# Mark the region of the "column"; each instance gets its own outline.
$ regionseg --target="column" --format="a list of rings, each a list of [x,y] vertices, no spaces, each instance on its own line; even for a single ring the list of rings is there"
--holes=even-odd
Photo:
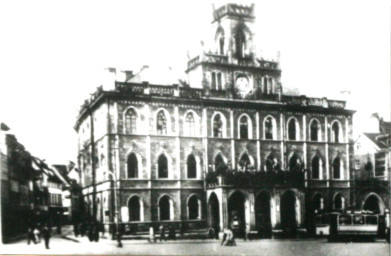
[[[202,125],[202,133],[203,151],[203,156],[204,172],[208,172],[208,147],[207,143],[208,141],[207,136],[208,138],[207,131],[207,110],[208,109],[204,108],[202,110],[202,121],[201,119]]]
[[[144,125],[144,131],[146,135],[146,150],[145,154],[146,158],[146,166],[147,178],[149,179],[148,183],[148,187],[151,188],[151,177],[152,179],[151,170],[151,146],[150,129],[149,131],[150,125],[150,108],[148,104],[145,104],[144,107],[145,122]]]
[[[349,131],[348,126],[349,128],[348,118],[345,117],[345,133],[346,151],[346,178],[349,182],[348,185],[350,188],[350,161],[349,140]]]
[[[280,133],[281,147],[281,165],[283,169],[286,169],[285,163],[285,159],[284,140],[284,117],[282,113],[280,115]]]
[[[234,123],[233,110],[230,110],[230,119],[231,139],[231,168],[234,169],[235,169],[235,149],[234,132]]]
[[[260,120],[259,116],[259,112],[256,112],[256,126],[255,124],[256,130],[257,147],[257,161],[258,165],[257,168],[259,172],[261,169],[261,159],[260,152],[261,154],[260,143],[260,129],[259,124]]]
[[[328,119],[326,115],[324,120],[325,124],[325,161],[326,161],[325,165],[326,173],[327,187],[329,187],[330,181],[329,182],[330,177],[329,162],[329,156],[328,139]],[[323,174],[322,175],[323,177]]]

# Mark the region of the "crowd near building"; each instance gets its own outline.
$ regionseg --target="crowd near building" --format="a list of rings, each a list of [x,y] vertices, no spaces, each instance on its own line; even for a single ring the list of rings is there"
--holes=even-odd
[[[254,5],[247,6],[228,4],[214,10],[209,44],[204,44],[200,54],[189,60],[186,71],[188,80],[170,84],[149,83],[148,67],[144,67],[140,72],[123,71],[126,75],[124,80],[115,82],[114,88],[106,90],[101,87],[82,105],[75,127],[78,134],[79,152],[78,156],[84,200],[88,214],[97,220],[107,224],[119,223],[130,232],[145,231],[151,225],[157,226],[165,222],[184,231],[207,228],[217,231],[230,225],[231,219],[236,216],[251,231],[306,228],[312,225],[315,213],[329,211],[362,210],[370,204],[385,210],[388,192],[360,192],[360,188],[355,186],[355,164],[352,129],[352,118],[354,111],[346,109],[344,101],[293,95],[280,83],[281,73],[279,60],[265,60],[255,52],[254,15]],[[381,176],[385,181],[388,176],[389,162]],[[366,203],[367,198],[375,203]],[[389,145],[384,149],[389,153]]]

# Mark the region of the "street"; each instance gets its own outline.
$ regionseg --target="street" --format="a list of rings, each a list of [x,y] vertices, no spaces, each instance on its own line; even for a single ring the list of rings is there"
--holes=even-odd
[[[215,240],[183,240],[160,242],[152,244],[144,240],[123,240],[123,248],[116,248],[116,241],[106,238],[101,239],[98,243],[88,241],[87,237],[80,237],[76,238],[68,232],[63,232],[62,236],[58,235],[54,235],[50,242],[50,249],[46,250],[43,243],[27,245],[26,239],[10,244],[2,245],[1,253],[4,254],[97,254],[117,254],[140,255],[262,255],[266,256],[277,255],[281,256],[290,255],[321,255],[346,256],[350,255],[375,256],[390,255],[389,244],[382,240],[376,242],[334,243],[328,243],[326,239],[286,240],[271,240],[273,239],[245,241],[237,239],[237,246],[229,247],[220,245],[219,241]]]

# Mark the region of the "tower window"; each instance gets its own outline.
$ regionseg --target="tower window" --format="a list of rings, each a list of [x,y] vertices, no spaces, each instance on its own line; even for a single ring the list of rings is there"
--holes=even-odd
[[[317,156],[315,156],[312,160],[312,178],[315,179],[320,179],[321,172],[320,171],[321,163],[320,165],[321,161],[320,158]]]
[[[136,155],[133,153],[131,153],[128,158],[127,165],[127,174],[128,178],[137,178],[138,176],[138,161]]]
[[[163,110],[161,110],[157,115],[157,133],[161,135],[163,135],[167,134],[167,122],[166,117]]]
[[[192,154],[188,156],[187,161],[187,178],[196,178],[197,174],[197,167],[196,160],[193,154]]]
[[[311,141],[319,141],[320,137],[319,135],[320,131],[320,128],[319,121],[315,119],[315,120],[312,121],[310,127],[310,137]]]
[[[222,75],[219,71],[219,73],[217,73],[217,84],[218,88],[216,89],[221,90],[222,90]]]
[[[297,137],[296,134],[297,136],[296,132],[297,134],[296,127],[296,120],[293,118],[289,121],[288,126],[288,139],[291,140],[297,140]]]
[[[341,177],[341,162],[340,158],[336,157],[333,162],[333,178],[336,179],[340,179]]]
[[[340,134],[340,127],[338,123],[339,122],[334,122],[332,126],[331,142],[335,142],[336,143],[340,142],[340,138],[339,140]]]
[[[274,139],[275,131],[274,132],[275,128],[274,119],[272,117],[268,117],[265,119],[264,126],[264,138],[267,139]]]
[[[224,35],[221,35],[220,40],[219,38],[220,53],[222,56],[224,53],[224,42],[225,40]]]
[[[236,33],[235,38],[236,52],[237,58],[243,58],[244,56],[245,46],[246,40],[245,35],[242,29],[241,29]]]
[[[158,159],[158,177],[161,178],[168,178],[168,164],[167,157],[163,154],[161,154]]]
[[[216,82],[216,73],[214,72],[213,71],[211,75],[212,81],[211,80],[212,84],[212,90],[216,90],[217,89]]]

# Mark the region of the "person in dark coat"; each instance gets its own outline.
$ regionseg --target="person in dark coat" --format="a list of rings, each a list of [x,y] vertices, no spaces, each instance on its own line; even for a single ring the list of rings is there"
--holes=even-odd
[[[166,240],[165,235],[165,229],[164,225],[162,225],[159,227],[160,235],[160,241],[164,240],[165,241]]]
[[[87,229],[88,231],[88,238],[90,242],[93,242],[94,240],[94,226],[92,222],[88,223]]]
[[[93,229],[94,241],[97,242],[99,241],[99,234],[100,230],[99,223],[97,222],[95,222],[93,226],[95,227]]]
[[[169,228],[169,239],[173,240],[177,240],[176,239],[175,229],[173,225],[170,225]]]
[[[50,236],[51,236],[50,232],[50,228],[46,225],[44,225],[44,227],[42,229],[42,234],[45,244],[45,248],[47,249],[51,249],[49,248]]]
[[[27,244],[29,245],[31,241],[35,244],[37,243],[35,239],[34,232],[33,234],[33,230],[32,228],[28,228],[27,235]]]

